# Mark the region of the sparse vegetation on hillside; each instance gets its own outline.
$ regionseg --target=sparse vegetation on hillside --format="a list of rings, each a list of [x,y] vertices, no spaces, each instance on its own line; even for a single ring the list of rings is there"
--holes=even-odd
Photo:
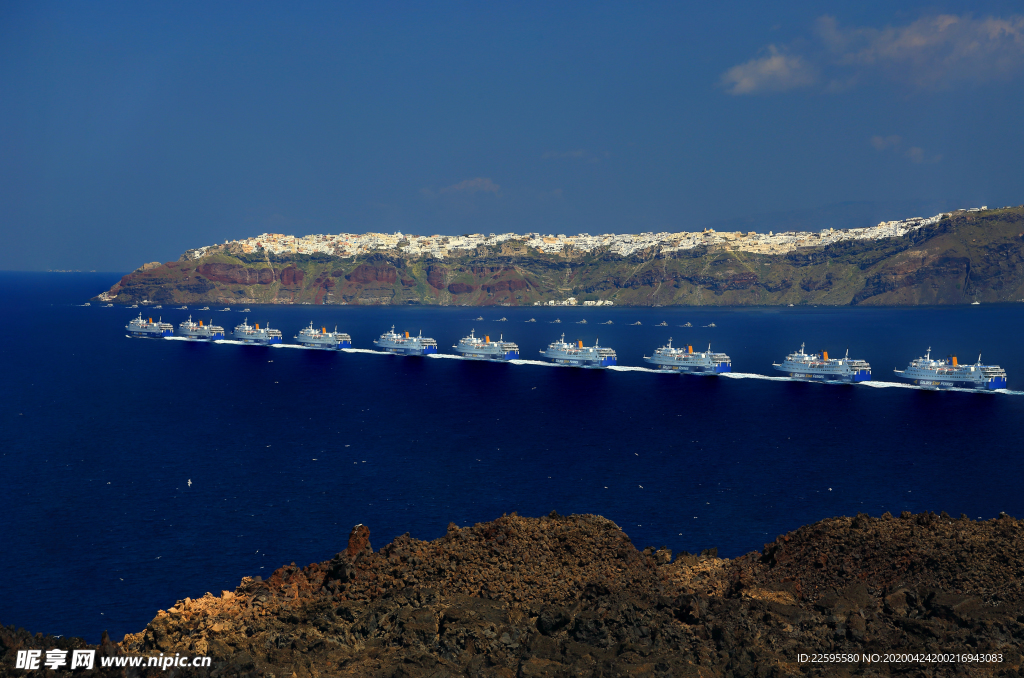
[[[200,258],[144,267],[123,278],[111,291],[119,302],[200,303],[249,303],[529,305],[569,299],[611,301],[618,305],[851,305],[899,305],[1018,301],[1024,298],[1024,208],[959,213],[901,238],[847,241],[827,247],[805,248],[781,256],[705,248],[666,253],[654,248],[625,258],[605,251],[551,255],[517,247],[445,259],[405,258],[396,250],[347,259],[325,255],[279,255],[222,247]]]

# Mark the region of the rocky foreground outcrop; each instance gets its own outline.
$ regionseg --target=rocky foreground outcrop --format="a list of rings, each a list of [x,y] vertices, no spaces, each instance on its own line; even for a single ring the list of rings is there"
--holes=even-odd
[[[504,677],[635,676],[941,675],[1018,676],[1024,633],[1024,523],[1008,516],[982,522],[933,514],[828,519],[780,537],[762,550],[730,561],[710,552],[675,556],[665,549],[639,551],[613,522],[594,515],[551,516],[537,519],[511,515],[463,529],[451,524],[445,537],[429,542],[403,536],[374,553],[366,526],[355,527],[346,549],[327,562],[278,568],[267,580],[246,576],[234,591],[181,601],[156,616],[143,631],[100,646],[101,653],[210,655],[215,661],[209,670],[153,672],[162,675],[258,676],[500,676]],[[53,648],[57,641],[8,629],[0,630],[0,675],[26,675],[12,668],[14,651],[28,647]],[[923,661],[884,663],[887,655],[997,655],[1000,662]],[[800,661],[800,654],[855,654],[856,660],[830,664]],[[61,639],[69,647],[82,647],[81,641]],[[879,655],[867,664],[863,655]]]

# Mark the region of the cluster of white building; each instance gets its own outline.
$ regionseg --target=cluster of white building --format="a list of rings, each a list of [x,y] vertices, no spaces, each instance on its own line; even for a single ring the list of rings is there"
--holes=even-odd
[[[612,253],[627,256],[636,252],[660,248],[663,253],[705,247],[765,254],[783,254],[802,247],[817,247],[849,240],[875,240],[901,236],[939,221],[951,213],[942,213],[929,218],[916,217],[903,220],[882,222],[873,227],[846,229],[824,229],[819,232],[722,232],[711,229],[695,232],[622,234],[578,235],[528,233],[476,234],[457,236],[438,235],[422,236],[401,233],[321,234],[298,237],[290,235],[267,233],[241,240],[226,241],[224,245],[238,245],[247,253],[261,251],[276,254],[308,254],[323,253],[335,256],[348,257],[379,251],[394,251],[406,256],[430,256],[441,259],[468,253],[510,255],[525,254],[531,249],[551,254],[583,253],[605,248]],[[188,251],[188,258],[200,258],[216,244]],[[974,212],[988,209],[984,206],[961,211]]]
[[[534,302],[534,306],[575,306],[579,304],[578,299],[574,297],[570,297],[563,300],[549,300],[543,303],[539,301]],[[588,300],[582,302],[582,306],[615,306],[614,302],[610,300]]]

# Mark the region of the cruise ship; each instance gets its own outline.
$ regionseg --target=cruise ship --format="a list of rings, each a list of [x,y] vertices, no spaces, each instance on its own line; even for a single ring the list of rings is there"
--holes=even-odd
[[[504,342],[501,335],[498,341],[491,341],[489,335],[482,339],[475,336],[475,331],[471,331],[470,335],[461,339],[458,344],[453,347],[459,355],[465,358],[498,361],[517,360],[520,356],[518,345],[511,342]]]
[[[189,319],[179,324],[179,335],[191,340],[210,341],[225,338],[225,331],[223,327],[214,325],[204,325],[202,319],[198,323],[193,321],[190,314]]]
[[[845,357],[840,359],[830,358],[826,350],[819,354],[805,354],[805,344],[802,343],[799,351],[795,351],[787,356],[781,364],[773,363],[773,367],[777,370],[786,373],[790,378],[809,381],[820,381],[846,383],[856,383],[871,380],[871,367],[865,360],[849,359],[847,350]]]
[[[251,344],[269,345],[282,343],[283,338],[281,331],[267,327],[261,329],[258,323],[253,326],[247,325],[247,317],[243,323],[235,327],[232,336],[233,339]]]
[[[132,319],[125,328],[131,337],[150,338],[159,338],[168,337],[173,335],[173,325],[169,323],[163,322],[159,318],[157,322],[153,322],[151,318],[144,320],[140,311],[138,318]]]
[[[395,332],[393,325],[391,330],[383,334],[377,339],[373,341],[374,345],[387,352],[402,355],[428,355],[437,353],[437,343],[435,339],[422,337],[422,331],[418,337],[410,337],[409,332],[401,334]]]
[[[980,354],[977,363],[970,365],[960,365],[955,356],[937,360],[930,357],[930,346],[924,357],[913,360],[905,370],[894,370],[895,374],[923,388],[930,389],[961,388],[994,390],[1007,388],[1007,373],[997,365],[982,365]]]
[[[731,371],[731,360],[729,356],[723,353],[711,352],[710,343],[706,352],[694,352],[692,346],[681,348],[673,347],[671,337],[666,345],[655,350],[652,356],[644,356],[643,360],[654,365],[660,370],[675,371],[685,374],[692,374],[710,376]]]
[[[294,337],[300,345],[313,348],[336,350],[343,348],[350,348],[352,345],[350,334],[337,332],[337,327],[334,332],[327,332],[325,327],[318,329],[313,327],[312,321],[308,328],[304,328]]]
[[[540,355],[550,361],[560,365],[596,368],[602,368],[616,365],[617,360],[615,351],[609,348],[599,347],[596,341],[593,347],[584,347],[582,341],[572,344],[565,342],[563,333],[560,340],[553,342],[545,349],[540,351]]]

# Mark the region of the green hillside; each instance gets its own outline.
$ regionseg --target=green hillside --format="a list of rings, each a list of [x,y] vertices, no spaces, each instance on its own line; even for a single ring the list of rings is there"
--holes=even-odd
[[[618,305],[896,305],[984,303],[1024,300],[1024,207],[971,213],[957,212],[937,223],[900,238],[850,241],[827,247],[803,248],[781,256],[703,248],[666,254],[655,248],[625,258],[605,251],[550,255],[531,250],[525,255],[507,256],[482,251],[450,259],[406,258],[396,252],[349,258],[315,255],[272,256],[263,252],[246,254],[227,245],[201,258],[146,266],[128,275],[110,290],[117,303],[149,302],[169,304],[260,304],[264,303],[524,305],[574,297],[579,301],[608,300]]]

